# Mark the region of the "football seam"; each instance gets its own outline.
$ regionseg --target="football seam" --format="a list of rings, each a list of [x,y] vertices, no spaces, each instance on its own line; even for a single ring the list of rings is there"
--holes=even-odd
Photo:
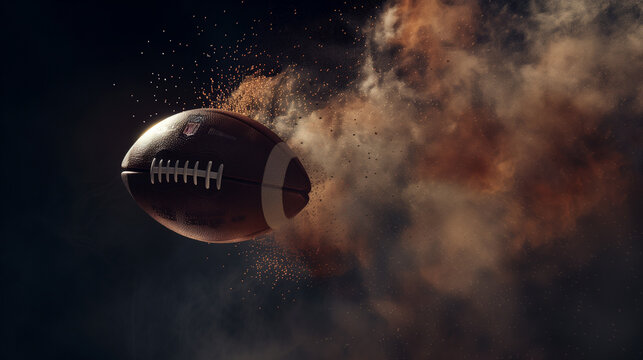
[[[303,190],[296,189],[288,187],[282,187],[274,185],[267,184],[263,184],[255,181],[239,178],[227,176],[224,175],[222,178],[224,180],[229,180],[235,182],[248,184],[255,185],[261,187],[261,186],[278,189],[289,192],[298,194],[302,196],[309,201],[308,193]],[[149,174],[149,171],[137,169],[122,169],[122,173],[135,174]],[[181,182],[178,183],[181,184]]]

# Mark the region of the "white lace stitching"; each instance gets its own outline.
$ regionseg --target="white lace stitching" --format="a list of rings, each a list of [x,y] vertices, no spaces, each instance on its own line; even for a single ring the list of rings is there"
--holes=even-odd
[[[157,159],[153,158],[150,167],[150,180],[152,184],[155,184],[155,174],[159,183],[163,183],[163,174],[165,174],[165,181],[170,183],[170,175],[172,175],[175,183],[179,181],[179,175],[182,175],[184,184],[188,182],[188,177],[192,175],[194,185],[197,185],[197,180],[199,177],[205,179],[205,188],[210,189],[210,180],[216,180],[216,186],[217,190],[220,190],[224,164],[220,164],[217,171],[212,171],[213,162],[209,160],[206,170],[199,170],[199,161],[196,161],[193,168],[189,168],[189,161],[185,161],[184,167],[179,167],[179,160],[175,161],[173,167],[171,164],[171,160],[167,160],[164,167],[164,159],[159,159],[157,167]]]

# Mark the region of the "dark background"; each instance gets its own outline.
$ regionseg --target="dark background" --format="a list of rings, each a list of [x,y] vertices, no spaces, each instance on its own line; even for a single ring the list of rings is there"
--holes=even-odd
[[[253,243],[209,245],[183,238],[158,225],[134,204],[120,181],[120,162],[128,148],[148,126],[144,119],[159,119],[175,111],[201,105],[193,86],[182,81],[169,97],[183,96],[187,103],[170,106],[152,101],[159,92],[154,74],[166,70],[171,61],[159,54],[170,33],[198,44],[197,25],[204,23],[192,16],[206,16],[222,30],[209,32],[209,41],[225,44],[242,37],[254,18],[274,23],[273,32],[261,27],[260,45],[274,54],[292,54],[288,46],[304,34],[303,27],[325,20],[343,1],[306,2],[299,4],[288,1],[250,1],[219,4],[212,2],[122,2],[96,3],[83,2],[3,2],[2,153],[4,203],[1,250],[2,358],[228,358],[294,358],[323,356],[313,350],[327,342],[351,344],[351,333],[335,333],[328,315],[337,294],[359,304],[359,289],[346,293],[357,275],[349,272],[338,278],[313,279],[304,276],[295,280],[252,275],[259,251],[274,251]],[[532,320],[534,337],[546,354],[558,354],[574,358],[600,356],[615,352],[620,357],[640,357],[640,314],[640,245],[627,246],[607,251],[587,268],[573,269],[546,288],[526,288],[525,316]],[[320,339],[312,349],[293,343],[293,325],[284,323],[284,315],[302,322],[306,339]],[[391,343],[389,357],[405,357],[404,340],[373,331],[373,340]],[[179,55],[179,62],[187,63],[201,54],[198,46]],[[357,20],[368,18],[377,3],[350,13]],[[357,321],[370,322],[376,330],[380,321],[364,312]],[[577,309],[577,298],[592,299],[591,306]],[[264,59],[270,68],[279,69],[281,65],[274,58]],[[326,41],[343,41],[341,36],[328,31]],[[599,352],[586,352],[588,338]],[[605,319],[599,323],[584,323],[583,319]],[[640,232],[632,234],[634,245],[640,241]],[[534,257],[532,267],[547,260]],[[298,16],[292,16],[292,8],[299,8]],[[631,204],[639,215],[641,205]]]
[[[237,339],[231,344],[213,342],[208,357],[218,358],[224,354],[260,356],[262,346],[285,343],[290,335],[278,332],[281,311],[301,312],[322,336],[332,331],[323,323],[324,294],[330,283],[305,280],[279,282],[244,275],[244,269],[253,264],[255,243],[213,246],[185,239],[158,225],[134,203],[120,181],[120,163],[128,148],[148,126],[144,118],[159,119],[181,109],[184,105],[169,106],[152,101],[159,92],[150,73],[168,70],[171,61],[160,55],[169,38],[199,43],[196,15],[211,18],[207,42],[228,45],[243,37],[254,19],[263,19],[261,45],[277,54],[308,25],[344,3],[336,1],[299,4],[287,1],[209,2],[35,2],[3,2],[2,145],[4,212],[2,231],[2,333],[1,358],[193,358],[204,349],[203,339],[211,334],[201,333],[210,324],[219,324],[225,333],[219,337]],[[186,107],[201,106],[191,85],[184,84],[171,95],[193,100]],[[201,55],[202,47],[194,47],[172,59],[188,64]],[[188,302],[197,308],[198,318],[189,316],[180,304]],[[297,305],[284,293],[297,294]],[[280,65],[273,61],[266,67],[278,70]],[[291,15],[295,7],[301,7],[296,17]],[[194,282],[201,284],[198,291],[191,288]],[[215,22],[222,31],[212,28]]]

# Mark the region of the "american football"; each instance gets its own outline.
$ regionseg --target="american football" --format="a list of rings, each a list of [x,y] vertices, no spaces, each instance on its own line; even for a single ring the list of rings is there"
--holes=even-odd
[[[243,115],[217,109],[197,109],[183,112],[169,117],[150,128],[135,142],[123,159],[121,177],[126,187],[134,199],[147,213],[164,226],[186,237],[207,242],[232,242],[250,239],[279,227],[302,210],[308,202],[311,185],[304,167],[285,142],[265,126]]]

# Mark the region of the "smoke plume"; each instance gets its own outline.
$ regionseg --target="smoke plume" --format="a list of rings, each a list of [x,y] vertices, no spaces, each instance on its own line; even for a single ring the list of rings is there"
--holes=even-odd
[[[604,244],[587,235],[594,223],[617,232],[618,219],[627,216],[624,204],[633,187],[631,144],[622,137],[640,139],[640,132],[626,134],[627,124],[641,120],[643,113],[643,29],[639,22],[640,4],[634,1],[534,1],[518,11],[508,4],[493,6],[472,1],[402,0],[385,5],[374,24],[364,30],[366,45],[355,80],[320,100],[310,95],[310,70],[304,66],[290,67],[274,77],[250,77],[222,105],[261,120],[286,139],[309,171],[314,186],[309,206],[287,228],[276,233],[278,243],[302,257],[314,275],[324,277],[358,273],[367,305],[387,326],[387,331],[405,338],[404,353],[413,356],[464,356],[474,350],[495,357],[519,352],[528,357],[546,356],[529,345],[529,331],[514,326],[521,321],[515,291],[522,280],[513,270],[534,252],[545,253],[555,263],[571,263],[581,267]],[[546,284],[554,269],[541,269],[529,274],[533,281]],[[349,320],[337,320],[339,329],[369,333]],[[378,354],[364,345],[363,354]],[[455,331],[447,340],[442,334]]]

